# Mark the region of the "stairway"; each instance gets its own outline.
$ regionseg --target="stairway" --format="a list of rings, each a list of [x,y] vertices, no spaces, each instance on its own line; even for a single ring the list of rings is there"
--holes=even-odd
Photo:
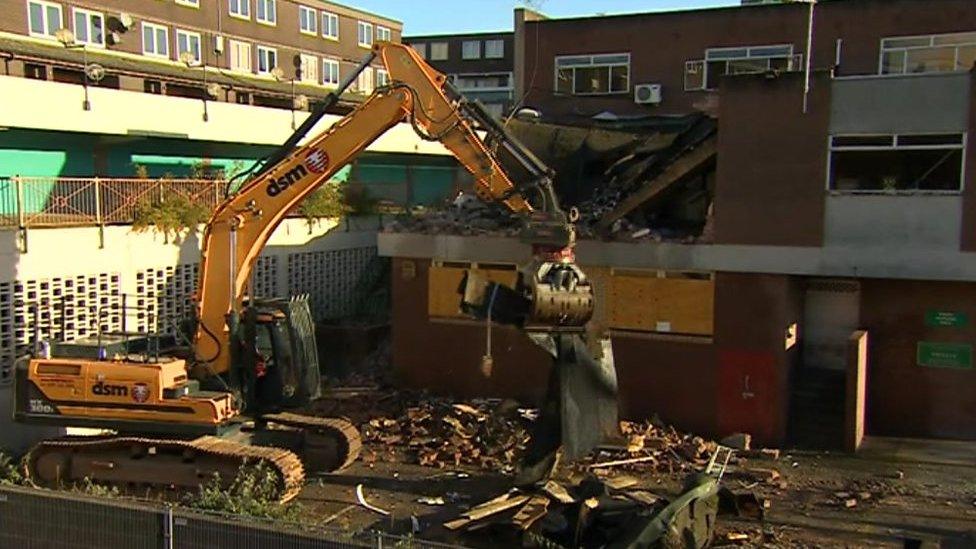
[[[798,369],[792,385],[789,439],[792,445],[797,448],[817,450],[839,450],[843,448],[843,438],[846,376],[844,371],[819,368],[803,367]]]

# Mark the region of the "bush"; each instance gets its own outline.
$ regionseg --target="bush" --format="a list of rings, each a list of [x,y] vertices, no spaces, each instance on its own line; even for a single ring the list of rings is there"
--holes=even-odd
[[[17,461],[5,453],[0,450],[0,485],[18,485],[23,483],[24,479],[19,469]]]
[[[218,474],[201,486],[198,494],[189,496],[183,500],[184,505],[190,508],[206,511],[261,518],[287,520],[296,520],[300,511],[300,505],[291,503],[285,504],[279,503],[280,491],[280,482],[277,474],[272,468],[262,463],[255,466],[245,462],[239,470],[232,484],[225,489]]]
[[[163,234],[168,242],[171,237],[178,240],[185,234],[196,230],[197,226],[206,222],[209,218],[210,212],[206,206],[195,203],[180,193],[165,189],[161,195],[146,197],[136,205],[133,216],[133,230],[137,232],[143,232],[153,229]]]

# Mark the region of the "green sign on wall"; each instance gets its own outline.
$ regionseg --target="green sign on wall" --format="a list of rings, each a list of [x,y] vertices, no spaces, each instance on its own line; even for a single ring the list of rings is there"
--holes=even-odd
[[[925,322],[928,327],[962,327],[968,325],[968,318],[966,314],[957,312],[928,310],[925,315]]]
[[[972,345],[968,344],[925,342],[919,342],[917,350],[917,362],[920,366],[937,368],[968,369],[973,369],[972,354]]]

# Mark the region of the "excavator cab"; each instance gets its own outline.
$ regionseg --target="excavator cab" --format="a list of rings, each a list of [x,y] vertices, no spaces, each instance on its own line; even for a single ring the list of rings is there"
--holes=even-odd
[[[232,383],[239,388],[244,411],[255,415],[302,407],[321,395],[321,382],[314,324],[306,295],[291,299],[258,299],[247,303],[236,328],[234,367],[231,372]]]

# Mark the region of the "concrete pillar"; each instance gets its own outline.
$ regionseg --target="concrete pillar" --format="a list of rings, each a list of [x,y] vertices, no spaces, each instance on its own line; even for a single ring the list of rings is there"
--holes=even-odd
[[[526,84],[526,54],[528,41],[526,35],[526,21],[538,21],[547,19],[546,15],[524,8],[515,8],[514,13],[514,42],[513,73],[515,102],[520,100],[525,96]],[[532,39],[536,38],[533,33]],[[538,60],[533,60],[534,64]]]
[[[868,355],[868,331],[856,331],[850,337],[848,341],[847,357],[844,440],[846,451],[853,453],[858,451],[864,437],[864,431],[866,400],[866,386]]]

